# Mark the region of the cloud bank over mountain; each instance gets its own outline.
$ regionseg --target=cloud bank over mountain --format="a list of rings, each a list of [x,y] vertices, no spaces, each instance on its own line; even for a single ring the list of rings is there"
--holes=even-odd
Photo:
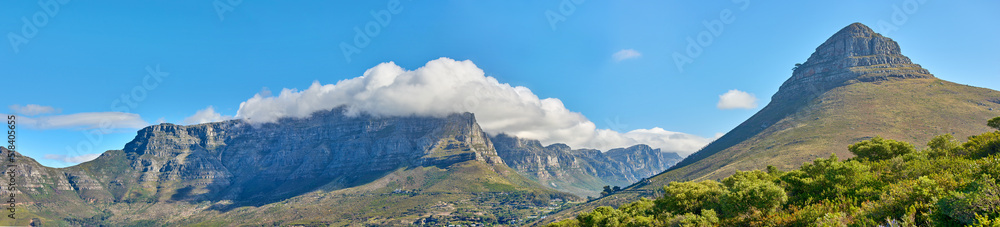
[[[326,110],[343,105],[348,107],[348,114],[368,113],[383,116],[443,116],[458,112],[473,112],[484,130],[490,134],[505,133],[520,137],[540,140],[543,144],[564,143],[576,148],[591,148],[604,150],[643,143],[653,147],[686,155],[695,152],[713,139],[658,128],[640,129],[622,133],[606,129],[597,129],[594,123],[580,113],[568,110],[558,98],[540,98],[527,88],[498,82],[495,78],[488,76],[471,61],[458,61],[440,57],[415,70],[406,70],[392,62],[380,64],[366,71],[363,76],[339,81],[335,84],[322,84],[315,82],[306,90],[284,89],[276,96],[268,94],[258,94],[241,104],[236,117],[253,122],[272,122],[283,117],[306,117],[315,111]]]

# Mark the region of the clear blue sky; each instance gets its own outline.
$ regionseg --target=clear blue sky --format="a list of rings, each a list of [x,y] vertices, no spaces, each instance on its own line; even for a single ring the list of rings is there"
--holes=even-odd
[[[114,100],[142,85],[149,65],[169,74],[127,112],[137,114],[147,122],[177,122],[210,105],[223,115],[235,115],[240,103],[266,87],[278,92],[281,88],[306,88],[314,81],[328,84],[357,76],[381,62],[393,61],[404,68],[414,69],[440,57],[471,61],[501,82],[529,88],[540,97],[560,98],[569,110],[582,113],[601,128],[614,128],[620,131],[655,127],[707,137],[730,130],[764,106],[783,81],[790,77],[792,64],[805,61],[815,48],[836,31],[852,22],[861,22],[899,42],[904,54],[942,79],[1000,90],[1000,1],[927,1],[905,10],[908,1],[800,1],[779,3],[772,1],[584,1],[564,16],[559,5],[573,1],[400,1],[401,11],[348,62],[339,45],[354,42],[355,30],[374,20],[370,12],[388,9],[385,1],[317,1],[273,2],[245,1],[235,6],[219,0],[232,8],[221,15],[213,1],[69,1],[50,16],[36,1],[0,1],[0,30],[8,42],[0,42],[0,81],[5,86],[0,107],[34,104],[53,107],[59,111],[49,115],[119,111],[112,108]],[[69,152],[66,148],[88,140],[79,127],[20,130],[20,151],[50,166],[70,166],[70,162],[41,158],[47,155],[80,156],[88,152]],[[735,19],[680,72],[671,55],[685,52],[689,38],[707,30],[702,21],[718,19],[721,11],[729,10]],[[734,89],[745,91],[761,99],[757,108],[723,110],[716,107],[720,95]],[[120,148],[134,136],[134,128],[102,136],[89,154]],[[642,56],[617,62],[611,55],[626,48],[639,52]],[[33,34],[23,34],[24,18],[42,23]],[[566,18],[553,26],[547,18],[547,10]],[[890,32],[878,25],[882,21],[898,28]],[[27,39],[14,42],[12,35]]]

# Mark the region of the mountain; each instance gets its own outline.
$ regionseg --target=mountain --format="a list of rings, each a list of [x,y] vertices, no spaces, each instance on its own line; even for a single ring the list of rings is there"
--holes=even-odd
[[[515,224],[530,217],[545,214],[554,203],[577,200],[577,196],[548,189],[519,175],[498,156],[493,145],[470,113],[454,114],[444,117],[382,117],[366,115],[348,116],[342,107],[300,119],[284,118],[275,123],[253,124],[238,120],[186,126],[162,124],[145,127],[121,150],[107,151],[94,160],[66,168],[43,167],[29,157],[20,157],[15,170],[21,183],[16,192],[20,217],[13,224],[24,225],[33,218],[45,224],[76,225],[224,225],[321,224],[344,225],[381,225],[438,224],[463,221],[480,223]]]
[[[677,163],[681,158],[677,153],[665,152],[642,144],[624,148],[611,149],[606,152],[592,149],[572,149],[567,145],[558,143],[543,147],[538,140],[523,139],[504,134],[500,134],[491,138],[498,154],[509,166],[521,174],[548,187],[561,191],[568,192],[581,196],[599,196],[604,186],[626,186],[663,171]]]
[[[570,217],[577,212],[603,205],[615,206],[636,200],[640,196],[649,197],[669,182],[681,180],[717,180],[733,174],[736,170],[751,170],[774,166],[782,170],[797,168],[803,163],[835,153],[839,157],[853,157],[847,150],[848,145],[876,136],[909,142],[921,147],[934,136],[949,133],[960,139],[990,130],[984,125],[985,121],[1000,114],[1000,92],[988,89],[958,84],[939,79],[901,53],[899,45],[891,39],[875,32],[863,24],[855,23],[840,30],[819,46],[806,62],[797,67],[790,78],[782,84],[767,106],[728,133],[682,161],[665,172],[651,178],[648,184],[638,184],[614,195],[563,211],[547,220]]]

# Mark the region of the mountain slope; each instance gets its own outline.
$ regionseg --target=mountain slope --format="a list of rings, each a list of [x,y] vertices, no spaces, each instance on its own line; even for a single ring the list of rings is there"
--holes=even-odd
[[[543,147],[539,141],[514,137],[504,134],[500,134],[491,138],[499,156],[511,167],[523,175],[547,187],[581,196],[599,196],[603,186],[626,186],[665,170],[682,159],[678,154],[654,149],[646,145],[635,145],[631,147],[612,149],[606,152],[592,149],[578,149],[574,150],[564,144],[554,144]]]
[[[874,32],[863,24],[854,23],[842,29],[817,48],[810,58],[793,72],[793,76],[783,84],[766,107],[725,135],[665,172],[651,178],[648,184],[635,185],[620,193],[561,212],[552,218],[566,218],[582,210],[588,210],[603,205],[617,205],[636,200],[639,196],[650,197],[671,181],[686,180],[721,179],[739,170],[762,169],[769,165],[785,170],[796,168],[805,162],[835,153],[840,157],[851,157],[847,145],[878,135],[919,145],[936,135],[950,133],[959,139],[989,130],[982,122],[1000,114],[1000,91],[957,84],[936,78],[901,54],[899,46],[893,40]]]
[[[548,189],[519,175],[499,158],[488,137],[477,124],[472,114],[454,114],[444,117],[407,117],[347,116],[342,107],[329,111],[322,111],[302,119],[283,119],[275,123],[252,125],[240,120],[185,126],[163,124],[146,127],[122,150],[109,151],[92,161],[71,167],[58,169],[45,167],[26,157],[16,168],[24,183],[17,192],[23,202],[24,219],[37,218],[43,223],[81,225],[146,225],[150,224],[187,225],[203,224],[214,225],[320,223],[339,225],[405,225],[415,223],[473,222],[515,224],[529,216],[543,214],[554,198],[558,201],[575,200],[575,196]]]

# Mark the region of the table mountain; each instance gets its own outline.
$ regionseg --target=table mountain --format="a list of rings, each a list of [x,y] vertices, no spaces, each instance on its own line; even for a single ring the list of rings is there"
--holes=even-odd
[[[553,199],[560,201],[574,200],[578,197],[548,189],[519,175],[498,156],[491,142],[470,113],[457,114],[441,117],[383,117],[367,115],[348,116],[342,107],[300,119],[284,118],[275,123],[253,124],[238,120],[186,126],[167,124],[148,126],[121,150],[107,151],[94,160],[66,168],[43,167],[29,157],[20,157],[16,170],[20,184],[16,191],[20,210],[17,225],[37,217],[41,223],[79,225],[147,225],[151,224],[184,225],[260,225],[306,223],[343,225],[350,224],[399,225],[440,223],[457,220],[501,224],[515,224],[527,217],[544,213]]]
[[[675,153],[662,151],[642,144],[624,148],[612,149],[606,152],[592,149],[572,149],[568,146],[560,143],[544,146],[537,140],[518,138],[504,134],[500,134],[491,138],[499,156],[511,167],[523,175],[548,187],[582,196],[599,196],[603,186],[626,186],[663,171],[680,161],[681,157]]]
[[[772,97],[771,102],[757,113],[723,136],[664,172],[651,178],[649,184],[635,186],[624,192],[553,215],[553,219],[570,217],[576,212],[602,205],[618,205],[635,200],[641,196],[650,197],[655,190],[672,181],[687,180],[721,179],[739,170],[762,169],[770,165],[783,170],[798,168],[802,163],[834,153],[843,158],[854,156],[847,150],[848,145],[876,136],[910,142],[920,147],[933,136],[949,133],[960,139],[988,130],[984,122],[1000,114],[1000,92],[988,89],[953,83],[937,78],[902,54],[899,46],[896,42],[873,31],[863,24],[855,23],[840,30],[818,47],[805,63],[795,69],[792,75]]]

